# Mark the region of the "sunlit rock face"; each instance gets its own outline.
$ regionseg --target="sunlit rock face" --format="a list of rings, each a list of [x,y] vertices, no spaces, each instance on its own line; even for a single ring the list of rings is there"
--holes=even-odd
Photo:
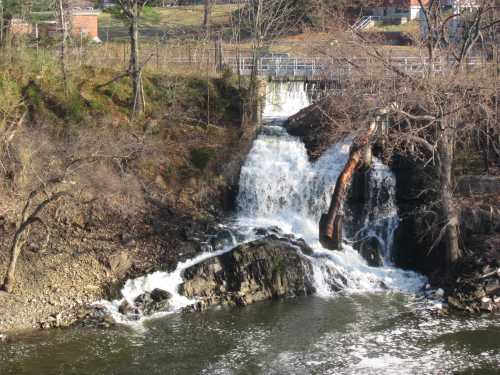
[[[245,305],[259,301],[282,297],[313,294],[314,290],[313,281],[309,278],[313,274],[311,264],[304,254],[311,254],[312,250],[302,241],[296,241],[279,238],[275,236],[269,236],[264,239],[251,242],[241,245],[231,251],[193,266],[185,271],[184,276],[185,281],[179,291],[187,297],[198,299],[195,308],[200,309],[216,304],[227,305]]]

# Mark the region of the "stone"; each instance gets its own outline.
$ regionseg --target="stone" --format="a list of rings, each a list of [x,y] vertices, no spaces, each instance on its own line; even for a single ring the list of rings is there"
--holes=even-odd
[[[172,296],[169,292],[159,289],[155,289],[151,292],[147,292],[137,297],[134,301],[134,306],[145,315],[151,315],[155,313],[163,311],[167,311],[170,305],[169,301]]]
[[[8,336],[5,334],[0,334],[0,343],[6,343],[8,339]]]
[[[124,315],[129,315],[137,313],[137,310],[125,300],[120,304],[120,305],[118,309],[119,312]]]
[[[40,250],[40,249],[39,245],[33,242],[30,242],[27,247],[28,250],[34,253],[38,253]]]
[[[448,298],[448,304],[453,307],[460,310],[465,310],[465,305],[457,298],[450,296]]]
[[[481,303],[480,308],[482,310],[490,312],[493,311],[493,306],[491,298],[485,297],[481,299]]]
[[[170,292],[161,289],[155,288],[151,293],[151,297],[153,301],[158,302],[165,300],[168,300],[172,298],[172,296]]]
[[[383,261],[381,248],[380,243],[375,237],[370,237],[362,242],[359,252],[366,261],[369,266],[375,267],[379,267],[383,266]]]
[[[487,295],[500,295],[500,280],[491,280],[487,282],[484,287],[484,290]]]
[[[245,305],[262,300],[312,294],[315,291],[310,277],[313,273],[310,261],[300,254],[298,250],[305,254],[312,251],[301,242],[282,239],[275,236],[268,236],[266,238],[243,244],[228,252],[195,265],[185,271],[183,277],[185,281],[180,288],[180,293],[189,298],[196,298],[199,302],[193,309],[201,310],[214,305]]]
[[[438,288],[440,289],[437,289],[435,293],[436,297],[441,298],[443,298],[445,293],[444,294],[444,290],[442,288]]]
[[[108,266],[111,272],[116,276],[120,278],[124,276],[129,270],[132,266],[132,262],[129,255],[125,251],[115,254],[109,256],[107,260]]]
[[[126,233],[122,233],[121,237],[121,241],[122,245],[128,248],[134,247],[136,245],[136,241],[134,239],[130,234]]]
[[[210,239],[210,245],[214,251],[223,249],[228,246],[234,246],[235,244],[233,233],[229,230],[228,229],[224,229],[219,231]]]

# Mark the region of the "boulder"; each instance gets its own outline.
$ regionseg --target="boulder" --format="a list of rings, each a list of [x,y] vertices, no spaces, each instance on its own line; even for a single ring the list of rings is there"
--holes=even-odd
[[[235,245],[235,241],[233,233],[228,229],[224,228],[224,229],[218,231],[213,235],[211,237],[209,242],[213,250],[220,250],[225,248],[226,247]]]
[[[359,252],[366,261],[369,266],[375,267],[379,267],[383,266],[383,262],[382,251],[380,243],[375,237],[370,237],[362,242]]]
[[[137,297],[134,301],[134,307],[141,311],[145,315],[151,315],[158,312],[163,311],[167,311],[169,307],[170,303],[169,301],[172,296],[169,292],[159,289],[155,289],[151,292],[147,292]]]
[[[310,278],[313,273],[311,262],[302,254],[312,254],[312,250],[302,241],[295,241],[271,236],[241,245],[226,253],[192,266],[185,271],[183,277],[185,281],[180,288],[180,293],[190,298],[195,298],[200,300],[195,309],[203,309],[212,305],[245,305],[264,300],[291,296],[308,295],[314,293],[314,287]]]
[[[126,251],[123,251],[116,254],[110,255],[107,259],[107,264],[110,270],[116,277],[120,278],[124,276],[129,270],[132,266],[132,261]]]
[[[139,314],[139,313],[138,309],[129,303],[127,302],[129,301],[124,300],[120,305],[118,309],[119,312],[124,315],[130,315]]]

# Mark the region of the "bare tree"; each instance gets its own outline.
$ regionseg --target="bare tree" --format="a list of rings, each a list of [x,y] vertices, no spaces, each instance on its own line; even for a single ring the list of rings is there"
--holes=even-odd
[[[66,96],[68,95],[68,77],[66,61],[66,48],[68,36],[68,27],[66,13],[67,4],[65,4],[64,0],[57,0],[57,12],[59,17],[59,21],[62,37],[60,49],[60,61],[64,87],[64,91]]]
[[[142,67],[139,58],[139,19],[144,8],[147,4],[149,0],[117,0],[122,10],[128,25],[129,30],[130,48],[131,46],[130,54],[129,73],[131,77],[132,81],[133,94],[132,111],[133,114],[143,114],[145,107],[145,99],[142,81]]]
[[[21,215],[17,224],[10,251],[10,262],[3,282],[2,289],[9,293],[13,291],[15,279],[15,274],[18,258],[29,237],[31,226],[36,223],[42,224],[47,232],[47,242],[49,238],[49,234],[47,226],[40,217],[40,215],[48,205],[69,194],[64,191],[60,191],[48,193],[43,187],[38,190],[33,190],[29,195],[24,205]],[[37,198],[42,195],[46,196],[37,202],[36,203]],[[63,181],[58,181],[53,183],[56,185]]]
[[[203,28],[204,28],[207,35],[209,34],[210,22],[212,21],[210,20],[211,16],[212,8],[214,0],[204,0],[204,9],[203,24]]]
[[[443,3],[438,0],[431,0],[426,7],[420,2],[424,19],[421,44],[426,53],[420,64],[423,68],[420,77],[396,64],[380,49],[370,44],[361,33],[356,34],[369,58],[384,67],[383,80],[390,74],[395,80],[391,91],[384,89],[379,92],[379,99],[385,103],[395,124],[390,133],[392,146],[406,149],[413,154],[419,153],[427,165],[433,165],[436,176],[436,193],[439,198],[440,214],[441,219],[433,247],[442,242],[446,247],[446,257],[448,265],[453,265],[462,255],[460,239],[458,212],[458,203],[454,196],[454,162],[458,140],[474,127],[467,125],[475,120],[479,125],[487,117],[489,97],[493,96],[485,75],[480,73],[490,68],[477,60],[470,73],[467,68],[470,56],[478,47],[487,30],[497,26],[500,20],[490,17],[495,11],[492,1],[479,1],[474,5],[447,16],[443,11]],[[325,244],[331,243],[335,234],[339,232],[333,225],[337,206],[341,205],[342,194],[333,195],[329,215],[324,217],[321,227],[326,239]],[[338,190],[342,191],[351,179],[338,179]],[[359,67],[355,62],[350,65],[357,69],[371,69],[370,66]],[[352,154],[348,164],[354,163],[356,154]],[[479,86],[475,80],[474,76],[482,80]]]

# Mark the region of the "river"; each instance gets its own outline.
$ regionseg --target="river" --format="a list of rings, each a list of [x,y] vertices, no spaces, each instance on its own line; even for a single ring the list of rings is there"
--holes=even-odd
[[[394,199],[394,177],[388,167],[376,160],[372,174],[372,194],[365,208],[364,224],[354,238],[347,238],[343,253],[322,250],[318,240],[317,225],[320,214],[325,211],[337,177],[347,157],[350,139],[333,146],[317,162],[311,163],[300,139],[289,136],[281,126],[284,119],[309,104],[309,98],[300,84],[283,83],[269,86],[264,113],[264,126],[254,143],[241,172],[237,212],[221,225],[221,229],[231,233],[230,240],[220,248],[214,248],[179,266],[173,273],[159,272],[126,282],[120,298],[113,301],[101,301],[120,324],[109,329],[77,328],[34,333],[17,337],[0,347],[0,374],[395,374],[500,373],[500,319],[496,317],[438,317],[433,312],[434,305],[424,298],[421,291],[426,282],[425,276],[399,269],[392,264],[392,238],[399,221]],[[315,252],[309,260],[313,265],[315,296],[260,303],[242,308],[221,308],[199,313],[179,313],[180,309],[194,302],[178,294],[184,268],[209,257],[228,251],[237,244],[257,238],[261,228],[271,228],[305,239]],[[131,303],[137,295],[155,288],[167,290],[173,295],[170,309],[156,316],[130,320],[117,311],[124,298]],[[364,260],[350,245],[359,236],[375,237],[382,247],[383,267],[369,267]]]

